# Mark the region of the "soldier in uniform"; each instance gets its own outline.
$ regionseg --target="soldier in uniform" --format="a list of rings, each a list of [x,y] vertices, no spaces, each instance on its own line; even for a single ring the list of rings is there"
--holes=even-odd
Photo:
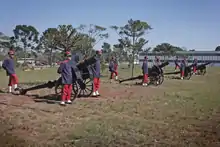
[[[180,68],[178,63],[179,61],[178,62],[178,57],[176,57],[175,64],[175,71]]]
[[[181,78],[183,81],[184,77],[185,71],[186,63],[185,57],[181,62],[181,68],[180,66],[181,70],[180,68],[181,74]]]
[[[149,85],[148,84],[148,59],[146,55],[144,58],[144,60],[142,66],[143,77],[143,81],[142,85],[145,86]]]
[[[18,78],[15,72],[14,54],[14,50],[10,49],[9,53],[8,51],[8,56],[3,62],[2,67],[6,72],[7,76],[9,76],[8,91],[8,93],[11,93],[12,91],[12,86],[14,86],[14,90],[17,90]]]
[[[197,58],[194,58],[193,63],[193,73],[196,74],[197,70],[196,68],[198,63]]]
[[[72,71],[71,53],[70,52],[66,52],[65,54],[65,58],[66,58],[60,65],[60,67],[59,67],[57,72],[60,74],[61,74],[62,83],[63,87],[62,91],[62,95],[61,97],[62,99],[60,104],[63,105],[67,104],[71,104],[71,100],[72,86],[73,79],[72,74],[73,76]]]
[[[97,51],[96,52],[96,62],[94,66],[94,71],[95,69],[94,73],[93,86],[94,84],[93,88],[93,91],[92,96],[95,97],[100,96],[99,91],[98,91],[100,87],[100,75],[101,77],[100,68],[101,68],[100,57],[102,53],[102,52],[103,51],[99,50]]]

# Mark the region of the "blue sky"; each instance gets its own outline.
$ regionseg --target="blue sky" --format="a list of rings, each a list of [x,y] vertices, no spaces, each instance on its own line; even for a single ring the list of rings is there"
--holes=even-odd
[[[135,19],[139,19],[143,21],[147,21],[153,28],[145,37],[149,40],[148,46],[153,47],[158,44],[166,42],[182,47],[185,47],[189,49],[204,50],[214,50],[220,43],[220,21],[219,12],[220,0],[129,0],[79,0],[81,1],[75,0],[0,0],[0,31],[8,35],[12,35],[13,28],[18,24],[22,24],[33,25],[41,32],[50,27],[55,27],[61,24],[71,24],[76,27],[80,24],[95,24],[103,26],[107,28],[112,25],[122,25],[126,24],[127,20],[131,18]],[[110,38],[104,41],[112,44],[116,43],[118,38],[119,38],[116,33],[109,28]],[[101,47],[102,41],[96,47],[97,49]]]

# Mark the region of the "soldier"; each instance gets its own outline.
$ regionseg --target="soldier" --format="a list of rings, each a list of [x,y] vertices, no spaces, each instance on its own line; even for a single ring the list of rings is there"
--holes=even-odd
[[[100,57],[102,53],[102,51],[100,50],[98,51],[96,51],[96,62],[94,66],[94,71],[95,69],[94,73],[94,77],[93,82],[94,86],[93,87],[93,91],[92,96],[95,97],[100,96],[99,91],[98,91],[100,87],[100,75],[101,77],[100,68],[101,64],[100,63]]]
[[[114,60],[114,68],[115,80],[118,80],[118,61],[116,57]]]
[[[144,58],[144,60],[142,66],[143,77],[143,81],[142,85],[145,86],[149,85],[148,84],[148,60],[146,59],[148,59],[146,55]]]
[[[177,55],[175,62],[175,72],[178,68],[179,70],[178,58],[178,57]]]
[[[114,57],[112,57],[109,64],[109,70],[111,74],[110,75],[110,82],[112,82],[113,77],[114,79],[115,70],[114,65],[115,67],[114,61]]]
[[[181,62],[181,71],[180,69],[181,73],[181,79],[183,80],[184,79],[185,69],[186,65],[186,62],[185,57]]]
[[[63,61],[60,65],[60,67],[59,67],[57,72],[60,74],[61,74],[62,83],[63,87],[62,92],[62,97],[61,97],[62,99],[60,104],[63,105],[67,104],[71,104],[72,103],[71,101],[72,85],[73,80],[72,73],[72,66],[70,60],[71,62],[71,54],[70,52],[66,52],[65,54],[66,60]]]
[[[197,71],[196,66],[197,68],[197,62],[198,64],[197,58],[194,58],[193,63],[193,72],[195,75]]]
[[[156,56],[155,55],[154,65],[159,66],[160,64],[160,58]]]
[[[8,56],[10,56],[4,60],[2,66],[3,68],[6,72],[7,76],[9,76],[8,91],[8,93],[11,93],[12,91],[12,86],[14,86],[14,90],[17,90],[18,78],[15,72],[14,54],[14,51],[12,49],[8,52]]]

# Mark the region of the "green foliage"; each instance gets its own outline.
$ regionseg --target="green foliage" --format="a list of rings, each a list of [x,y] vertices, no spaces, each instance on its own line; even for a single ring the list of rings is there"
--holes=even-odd
[[[78,46],[81,48],[82,53],[86,55],[90,55],[92,54],[92,50],[95,45],[102,40],[106,39],[110,36],[109,35],[106,31],[107,29],[101,26],[96,25],[92,24],[88,25],[89,26],[85,25],[80,25],[78,28],[79,32],[81,33],[83,38]]]
[[[217,46],[215,50],[216,51],[220,51],[220,46]]]
[[[170,56],[174,55],[176,51],[183,51],[183,49],[179,47],[174,46],[168,43],[163,43],[158,45],[151,51],[155,52],[159,52],[167,55]]]
[[[27,49],[29,49],[33,50],[38,46],[39,42],[38,37],[39,33],[35,27],[30,25],[31,26],[23,25],[17,25],[13,31],[14,32],[14,36],[11,38],[11,42],[14,43],[16,42],[17,46],[22,45],[21,49],[22,47],[24,50],[24,57],[26,60],[26,55]]]
[[[132,63],[132,76],[133,78],[134,70],[134,64],[135,58],[138,54],[141,51],[146,50],[142,48],[148,43],[148,41],[144,39],[144,35],[145,35],[147,31],[152,29],[150,25],[146,22],[143,21],[130,19],[131,20],[128,20],[127,24],[121,27],[115,26],[111,26],[111,28],[115,30],[117,34],[122,38],[119,41],[121,49],[122,47],[126,50],[128,57],[131,57]],[[130,55],[132,56],[129,56]]]

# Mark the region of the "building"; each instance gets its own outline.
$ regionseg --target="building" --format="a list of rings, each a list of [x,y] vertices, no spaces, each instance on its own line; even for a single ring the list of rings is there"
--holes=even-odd
[[[209,65],[212,66],[220,66],[220,51],[179,51],[174,54],[175,55],[170,56],[169,54],[164,53],[160,53],[148,52],[147,54],[145,53],[140,53],[139,56],[139,62],[141,65],[143,61],[145,56],[147,55],[148,57],[148,61],[151,67],[156,55],[157,56],[159,57],[161,62],[168,61],[170,63],[169,66],[173,66],[175,65],[174,62],[177,56],[181,59],[181,58],[185,56],[187,59],[188,63],[192,63],[195,57],[196,58],[197,58],[199,64],[204,63],[210,61],[213,63]]]

